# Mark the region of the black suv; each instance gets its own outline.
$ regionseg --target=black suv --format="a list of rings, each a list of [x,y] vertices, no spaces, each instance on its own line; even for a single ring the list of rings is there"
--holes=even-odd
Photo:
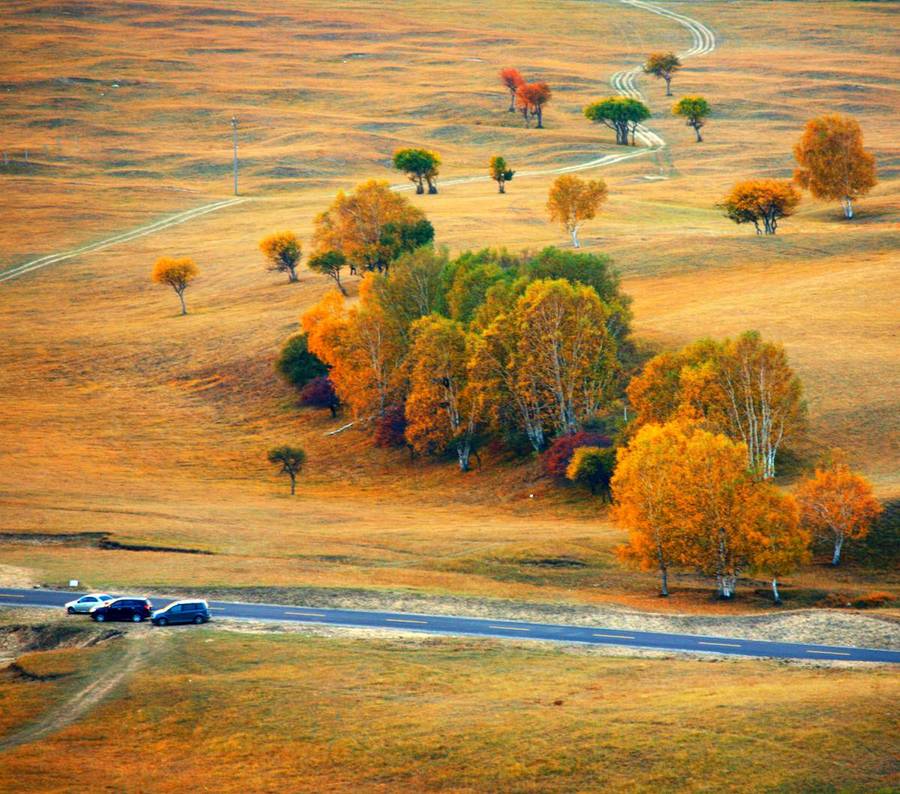
[[[127,621],[140,622],[151,617],[152,613],[152,604],[147,598],[120,598],[89,610],[92,620],[99,622],[110,621]]]
[[[210,620],[210,614],[207,602],[203,600],[185,600],[174,602],[162,609],[155,611],[152,616],[152,622],[159,626],[165,626],[169,624],[188,623],[202,624]]]

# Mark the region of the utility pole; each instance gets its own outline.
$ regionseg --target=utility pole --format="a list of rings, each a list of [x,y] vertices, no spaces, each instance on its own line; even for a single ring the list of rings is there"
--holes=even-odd
[[[237,121],[236,116],[233,115],[231,120],[233,131],[233,169],[234,191],[234,195],[238,196],[238,156],[237,152],[238,148],[237,127]]]

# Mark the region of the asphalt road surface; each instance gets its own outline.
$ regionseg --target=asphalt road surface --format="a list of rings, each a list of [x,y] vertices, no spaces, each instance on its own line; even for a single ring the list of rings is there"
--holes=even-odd
[[[900,663],[900,651],[751,640],[723,637],[633,631],[629,630],[423,614],[312,608],[300,606],[211,601],[209,605],[213,616],[234,619],[273,621],[283,623],[293,622],[351,627],[401,629],[431,634],[570,642],[684,652],[699,652],[768,658],[809,659]],[[28,589],[21,590],[0,588],[0,606],[58,608],[83,594],[77,592]],[[154,609],[163,606],[172,599],[152,598]],[[87,619],[84,615],[72,619]]]

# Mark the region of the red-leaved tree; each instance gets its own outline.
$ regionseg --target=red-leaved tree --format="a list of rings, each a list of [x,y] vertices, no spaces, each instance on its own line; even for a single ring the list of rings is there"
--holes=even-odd
[[[545,81],[536,83],[524,83],[518,86],[516,94],[516,103],[526,122],[526,126],[529,126],[529,120],[533,117],[537,119],[537,128],[542,129],[542,107],[549,102],[552,94],[551,90]]]
[[[501,83],[506,87],[510,94],[510,104],[507,112],[515,112],[516,106],[516,97],[519,86],[524,84],[525,80],[517,69],[511,67],[502,69],[499,74]]]

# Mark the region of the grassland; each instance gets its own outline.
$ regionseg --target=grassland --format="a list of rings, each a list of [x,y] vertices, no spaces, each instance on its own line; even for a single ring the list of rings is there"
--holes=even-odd
[[[196,788],[220,792],[259,791],[697,791],[889,791],[900,782],[893,757],[898,678],[889,671],[867,668],[811,668],[764,662],[609,657],[577,649],[475,641],[370,638],[367,642],[335,637],[188,629],[171,631],[162,639],[153,666],[139,668],[82,721],[0,754],[0,789],[22,791],[62,792],[86,790],[178,792]],[[123,645],[147,643],[138,629],[127,639],[105,645],[102,654],[121,654]],[[5,686],[49,692],[50,682],[20,681]],[[10,738],[9,728],[1,728],[0,743]],[[136,752],[124,752],[123,737]]]
[[[235,0],[212,9],[199,3],[107,4],[9,3],[3,25],[9,43],[0,56],[5,100],[3,147],[13,158],[0,172],[6,198],[0,266],[24,261],[228,195],[231,113],[241,121],[242,190],[250,202],[0,286],[0,500],[4,533],[45,534],[107,532],[116,541],[212,551],[212,556],[98,550],[87,542],[52,545],[17,542],[0,545],[0,561],[50,585],[76,578],[96,586],[165,588],[246,586],[343,588],[658,607],[651,577],[621,570],[611,550],[623,537],[598,508],[542,479],[536,465],[494,460],[464,479],[441,464],[410,465],[402,454],[373,450],[362,433],[323,436],[334,424],[326,415],[296,410],[291,393],[272,377],[272,359],[304,309],[329,289],[323,278],[305,272],[297,286],[265,270],[255,244],[266,232],[291,227],[308,239],[313,217],[338,189],[370,177],[392,179],[388,159],[395,146],[416,143],[440,149],[447,177],[481,173],[489,156],[502,151],[516,168],[576,162],[613,149],[605,131],[588,126],[579,113],[584,102],[608,93],[607,76],[652,49],[687,44],[685,30],[634,9],[608,3],[449,3],[434,7],[399,1],[373,7],[364,2],[249,5]],[[674,91],[706,94],[717,110],[702,146],[672,117],[660,84],[642,82],[668,150],[603,171],[612,195],[604,215],[587,232],[587,248],[611,252],[635,301],[637,333],[645,342],[664,346],[753,327],[784,343],[806,387],[812,418],[810,450],[840,443],[886,498],[898,496],[896,304],[897,158],[895,8],[879,3],[807,3],[679,4],[719,33],[720,48],[677,75]],[[739,176],[790,174],[790,147],[807,117],[833,108],[857,114],[880,165],[881,182],[851,225],[839,221],[837,208],[808,200],[775,239],[764,240],[726,223],[713,205]],[[544,218],[547,178],[515,180],[503,198],[488,183],[448,187],[437,197],[418,198],[451,251],[482,245],[535,248],[565,240]],[[526,130],[507,113],[495,71],[510,63],[556,87],[544,131]],[[188,254],[199,262],[204,275],[187,294],[191,315],[178,319],[175,297],[149,284],[149,267],[162,254]],[[800,591],[898,589],[897,575],[853,570],[833,573],[814,566],[791,581]],[[264,461],[265,449],[287,440],[307,447],[310,464],[294,501]],[[667,609],[714,610],[693,579]],[[527,561],[573,557],[584,567],[557,568]]]

